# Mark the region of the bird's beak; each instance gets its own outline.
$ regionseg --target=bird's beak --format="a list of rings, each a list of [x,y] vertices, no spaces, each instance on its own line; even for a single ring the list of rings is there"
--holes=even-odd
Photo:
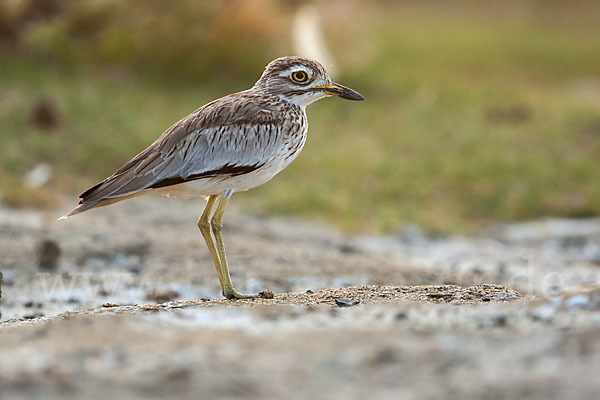
[[[360,101],[364,100],[363,96],[357,92],[351,89],[333,82],[328,84],[315,87],[315,89],[322,89],[328,94],[334,95],[340,97],[344,99]]]

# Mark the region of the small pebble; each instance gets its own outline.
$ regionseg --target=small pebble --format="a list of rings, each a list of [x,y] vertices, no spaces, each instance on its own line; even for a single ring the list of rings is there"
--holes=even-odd
[[[507,325],[507,323],[508,319],[506,315],[499,315],[493,318],[492,319],[493,325],[496,326],[503,327]]]
[[[61,250],[59,246],[55,241],[51,240],[44,240],[38,244],[37,255],[39,269],[54,270],[57,268],[59,259],[61,254]]]
[[[42,313],[36,313],[34,314],[24,315],[23,318],[24,319],[28,320],[37,318],[42,317],[45,315]]]
[[[394,316],[395,320],[400,321],[398,320],[403,320],[408,318],[408,314],[404,312],[399,312]]]
[[[437,292],[435,293],[429,293],[428,292],[427,297],[434,299],[448,299],[454,296],[450,293],[441,293]]]
[[[141,269],[139,265],[134,265],[130,267],[127,270],[133,274],[139,274],[141,271]]]
[[[335,298],[337,299],[334,299],[337,306],[342,307],[349,307],[354,306],[359,304],[361,302],[358,300],[354,300],[339,298]]]
[[[274,298],[274,294],[272,290],[268,289],[265,289],[258,293],[259,298],[269,299],[273,299]]]
[[[339,251],[345,254],[353,254],[358,253],[358,251],[354,246],[347,244],[343,244],[338,247]]]

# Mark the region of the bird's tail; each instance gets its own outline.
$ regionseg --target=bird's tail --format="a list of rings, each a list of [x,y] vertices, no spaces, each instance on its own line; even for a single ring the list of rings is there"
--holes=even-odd
[[[90,201],[80,200],[80,204],[76,207],[64,215],[57,219],[62,220],[91,209],[96,208],[107,206],[136,196],[142,193],[134,193],[129,195],[113,198],[105,199],[101,199],[97,201]]]
[[[96,207],[99,206],[97,203],[82,203],[64,215],[57,219],[60,220],[66,219],[72,216],[88,210]]]

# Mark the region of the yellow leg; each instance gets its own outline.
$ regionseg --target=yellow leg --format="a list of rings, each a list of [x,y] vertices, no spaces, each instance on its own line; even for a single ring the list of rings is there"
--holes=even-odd
[[[216,247],[211,234],[211,214],[218,196],[213,195],[208,198],[206,206],[200,218],[198,219],[197,224],[202,234],[214,263],[218,276],[222,290],[224,289],[221,264]]]
[[[223,225],[222,220],[225,208],[227,204],[228,200],[232,193],[230,192],[225,192],[221,197],[216,210],[213,216],[211,224],[217,247],[217,251],[221,262],[221,284],[224,296],[230,299],[234,299],[255,298],[255,295],[248,295],[237,292],[233,286],[228,268],[224,243],[222,235],[222,227]]]

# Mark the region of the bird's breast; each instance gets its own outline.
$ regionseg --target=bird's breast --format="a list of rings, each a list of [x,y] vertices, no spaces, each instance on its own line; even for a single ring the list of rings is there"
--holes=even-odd
[[[307,136],[308,124],[306,114],[300,110],[294,110],[289,114],[289,119],[285,125],[285,128],[281,134],[282,138],[280,149],[276,153],[275,158],[280,160],[282,164],[282,169],[286,167],[289,163],[295,159],[302,149],[305,143]]]

